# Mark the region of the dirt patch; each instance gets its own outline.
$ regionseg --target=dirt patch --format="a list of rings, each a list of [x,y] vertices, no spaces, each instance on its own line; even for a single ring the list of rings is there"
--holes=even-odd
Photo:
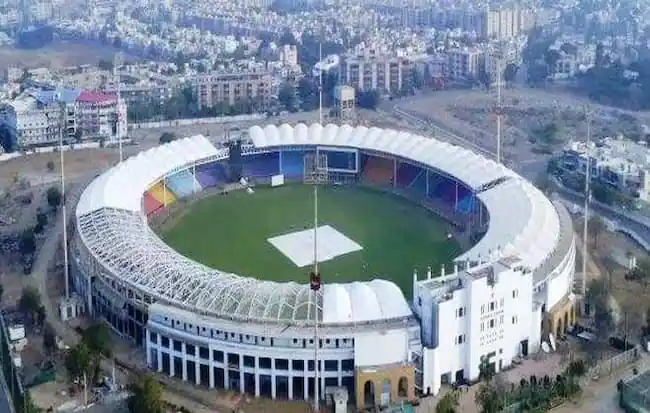
[[[558,129],[553,133],[554,139],[550,143],[550,149],[558,149],[565,140],[586,135],[585,109],[588,103],[585,99],[557,91],[547,91],[539,89],[503,89],[502,100],[504,111],[502,126],[503,150],[505,154],[519,152],[523,149],[531,150],[538,147],[544,135],[544,129],[553,123]],[[497,145],[492,143],[497,131],[497,119],[494,109],[497,102],[496,92],[492,90],[463,90],[438,92],[421,99],[399,104],[402,108],[419,113],[450,130],[476,143],[481,142],[488,147]],[[594,137],[616,136],[622,134],[634,139],[641,137],[643,125],[650,124],[650,114],[646,112],[633,112],[589,103],[589,110],[592,115],[592,132]]]
[[[59,41],[48,45],[37,50],[30,50],[18,49],[12,46],[0,47],[0,69],[5,69],[8,67],[31,68],[47,68],[56,69],[87,64],[96,65],[100,59],[111,61],[118,50],[112,47],[90,42],[67,42]],[[136,60],[135,56],[128,56],[128,60]]]
[[[32,186],[54,183],[60,179],[60,155],[57,151],[49,153],[26,155],[11,159],[0,163],[0,188],[6,189],[21,180],[26,178]],[[77,150],[66,152],[64,157],[65,171],[68,177],[72,179],[80,174],[84,174],[90,171],[105,169],[115,164],[118,159],[117,151],[113,149],[95,149],[93,150]],[[50,163],[52,168],[47,168]]]

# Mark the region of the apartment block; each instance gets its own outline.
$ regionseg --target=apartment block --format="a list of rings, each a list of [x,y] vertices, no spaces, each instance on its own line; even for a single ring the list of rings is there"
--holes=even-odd
[[[402,56],[398,56],[370,47],[368,48],[363,48],[354,53],[348,55],[343,58],[340,65],[340,79],[346,84],[360,90],[376,90],[382,93],[397,93],[405,88],[408,74],[413,66],[412,58]]]
[[[29,90],[10,101],[3,102],[0,107],[0,125],[6,129],[17,148],[55,145],[62,139],[68,142],[95,140],[112,141],[127,135],[126,104],[122,101],[118,102],[116,96],[73,89],[60,89],[58,90]]]
[[[273,95],[273,79],[271,74],[267,72],[249,72],[247,73],[210,73],[197,76],[189,80],[196,92],[198,104],[199,108],[210,108],[219,105],[227,105],[231,106],[240,103],[253,102],[261,108],[267,107]]]

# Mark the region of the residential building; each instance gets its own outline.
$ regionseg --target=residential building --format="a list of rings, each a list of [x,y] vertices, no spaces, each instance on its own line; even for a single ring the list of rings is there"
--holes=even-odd
[[[482,18],[478,18],[479,26],[477,32],[489,38],[502,39],[508,39],[523,34],[533,27],[534,23],[534,15],[532,10],[525,8],[514,7],[512,8],[503,8],[488,10],[482,13]],[[481,25],[483,18],[485,22],[483,27]]]
[[[593,142],[588,148],[585,142],[577,141],[569,141],[562,155],[560,167],[568,171],[572,171],[584,176],[586,173],[587,161],[589,157],[591,166],[590,177],[595,181],[600,182],[618,190],[628,192],[646,202],[650,202],[650,150],[644,141],[635,142],[620,136],[616,139],[606,138],[597,143]]]
[[[210,108],[220,105],[224,105],[231,106],[240,103],[250,102],[255,104],[260,108],[265,108],[270,102],[272,96],[273,84],[273,80],[272,75],[268,72],[257,72],[254,71],[245,73],[222,73],[216,72],[199,75],[190,80],[190,84],[195,88],[199,108]]]
[[[116,96],[87,92],[77,89],[60,89],[58,90],[29,90],[10,101],[4,102],[1,107],[0,122],[7,130],[13,143],[19,148],[25,148],[57,144],[60,139],[67,141],[94,140],[104,139],[109,141],[127,135],[126,105],[123,101],[118,104]]]
[[[470,78],[476,78],[479,74],[485,62],[485,53],[482,49],[475,47],[466,47],[464,48],[453,49],[447,52],[447,76],[453,80],[462,80]]]
[[[85,139],[106,139],[113,140],[119,137],[125,137],[127,133],[127,106],[123,100],[118,100],[116,95],[97,92],[82,91],[76,101],[76,125],[79,135]]]
[[[342,82],[351,86],[359,90],[377,90],[383,93],[398,93],[405,88],[407,78],[412,67],[412,59],[405,56],[401,56],[373,46],[368,47],[362,46],[354,52],[343,57],[340,66],[340,78]]]

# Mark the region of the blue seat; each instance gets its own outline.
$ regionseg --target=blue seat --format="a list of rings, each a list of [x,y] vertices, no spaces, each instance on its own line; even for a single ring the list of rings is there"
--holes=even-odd
[[[201,190],[202,188],[198,181],[194,177],[187,169],[176,174],[171,176],[166,180],[167,186],[178,198],[183,198]]]

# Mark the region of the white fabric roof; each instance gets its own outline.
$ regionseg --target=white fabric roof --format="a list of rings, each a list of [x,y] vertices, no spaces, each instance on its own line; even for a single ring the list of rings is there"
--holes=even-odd
[[[428,165],[454,176],[474,189],[503,176],[515,176],[513,172],[503,166],[463,148],[440,141],[405,132],[375,128],[341,126],[330,124],[324,127],[319,124],[306,125],[301,123],[294,127],[284,124],[279,127],[270,124],[264,128],[257,126],[250,128],[249,133],[255,147],[262,148],[296,145],[319,145],[337,147],[347,147],[388,153]]]
[[[412,313],[402,293],[394,283],[384,280],[343,284],[325,284],[322,294],[312,295],[307,284],[267,282],[243,277],[206,267],[182,256],[162,242],[148,227],[142,211],[142,195],[150,186],[169,173],[224,154],[201,135],[170,143],[139,154],[110,169],[93,181],[82,194],[76,210],[78,238],[85,248],[79,251],[102,265],[88,264],[87,270],[94,271],[102,267],[126,284],[163,302],[208,315],[232,319],[282,323],[309,324],[317,317],[323,323],[332,325],[369,322],[409,317]],[[447,172],[475,189],[504,176],[510,179],[478,195],[489,210],[490,227],[482,240],[458,259],[486,259],[499,248],[523,257],[533,269],[552,252],[558,235],[559,221],[555,209],[544,195],[513,172],[491,161],[456,146],[404,132],[372,128],[329,125],[325,126],[299,124],[295,128],[288,125],[250,128],[249,134],[255,146],[259,148],[299,145],[315,145],[347,147],[393,154]]]
[[[560,223],[558,214],[555,208],[547,197],[530,183],[520,178],[512,179],[477,195],[487,209],[490,217],[488,230],[484,236],[476,245],[456,259],[457,261],[472,260],[470,261],[489,260],[497,255],[516,255],[523,259],[527,266],[532,270],[536,269],[550,256],[558,242],[560,231]]]
[[[142,200],[142,195],[147,188],[172,170],[218,154],[219,152],[202,134],[197,136],[176,140],[141,153],[128,159],[103,173],[89,185],[83,193],[79,201],[76,212],[80,216],[97,209],[104,208],[110,208],[121,209],[135,212],[141,210]]]

